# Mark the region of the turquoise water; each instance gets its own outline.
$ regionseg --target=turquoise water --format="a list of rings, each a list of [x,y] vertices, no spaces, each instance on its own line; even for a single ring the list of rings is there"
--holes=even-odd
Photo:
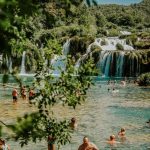
[[[76,117],[78,122],[78,126],[77,130],[73,133],[71,143],[66,145],[67,146],[62,146],[60,150],[76,150],[81,143],[84,136],[88,136],[90,140],[98,146],[100,150],[108,150],[112,149],[121,150],[146,150],[150,149],[150,127],[146,126],[146,122],[150,117],[150,87],[140,87],[131,83],[127,83],[126,87],[120,84],[120,79],[117,79],[116,84],[112,84],[108,85],[106,78],[95,78],[95,84],[88,92],[87,98],[86,102],[81,105],[77,107],[75,111],[71,109],[67,108],[63,108],[61,105],[57,105],[54,109],[54,115],[61,119],[61,116],[65,116],[66,119],[70,119],[73,115]],[[6,123],[9,123],[15,120],[17,116],[23,115],[26,112],[34,111],[36,109],[28,105],[28,101],[19,100],[17,106],[12,105],[11,92],[12,88],[6,88],[4,94],[4,89],[0,85],[0,120],[2,120]],[[48,147],[46,141],[42,141],[37,143],[38,144],[31,143],[27,146],[20,148],[19,144],[11,140],[6,142],[11,146],[11,150],[44,150]],[[106,142],[111,134],[117,135],[117,134],[122,126],[126,129],[126,136],[127,140],[123,143],[119,143],[113,148],[109,146]],[[30,84],[31,80],[26,77],[23,79],[25,84]],[[4,137],[9,133],[5,128],[3,135]],[[115,88],[115,92],[111,89]],[[108,92],[108,88],[111,90]]]
[[[100,4],[115,4],[124,5],[128,5],[141,2],[143,0],[98,0],[96,1]]]

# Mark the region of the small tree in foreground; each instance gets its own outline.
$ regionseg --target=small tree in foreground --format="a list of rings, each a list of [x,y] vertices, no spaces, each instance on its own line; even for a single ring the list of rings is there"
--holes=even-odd
[[[56,118],[52,109],[54,106],[61,103],[64,106],[72,107],[75,110],[76,106],[85,100],[87,91],[92,84],[92,79],[90,76],[96,71],[92,69],[94,65],[92,60],[88,61],[76,70],[73,64],[74,63],[70,56],[69,58],[64,60],[66,64],[65,69],[63,69],[58,77],[55,77],[48,72],[53,69],[52,65],[48,67],[43,63],[39,61],[39,67],[37,72],[35,76],[35,80],[33,84],[34,89],[36,90],[36,94],[34,100],[30,102],[36,107],[37,107],[37,111],[33,113],[31,112],[18,119],[16,124],[7,126],[7,127],[12,129],[14,133],[12,137],[16,139],[15,140],[20,142],[22,147],[30,141],[35,142],[35,143],[39,140],[46,140],[50,137],[52,137],[52,142],[58,145],[58,149],[60,145],[64,145],[68,142],[70,142],[71,136],[71,130],[69,125],[69,121]],[[60,69],[62,68],[57,68]]]
[[[75,63],[71,57],[64,59],[66,65],[64,71],[59,68],[61,72],[58,77],[54,78],[50,73],[54,69],[51,63],[48,67],[43,63],[47,59],[53,60],[53,56],[61,52],[54,52],[59,50],[58,44],[55,40],[49,44],[47,40],[52,40],[56,36],[41,37],[37,31],[37,29],[42,32],[44,28],[42,25],[41,29],[38,25],[38,20],[35,25],[28,26],[34,22],[30,20],[30,16],[37,18],[37,15],[33,15],[36,10],[39,10],[36,4],[40,5],[40,10],[43,6],[43,2],[35,1],[35,4],[30,1],[26,1],[23,5],[19,1],[15,0],[11,3],[6,0],[2,1],[2,2],[1,9],[4,15],[1,20],[0,26],[3,27],[2,37],[8,37],[7,35],[8,33],[9,37],[6,41],[8,47],[11,47],[12,53],[16,49],[16,54],[18,54],[19,50],[27,50],[35,51],[36,56],[41,53],[42,57],[37,57],[38,68],[35,77],[35,81],[33,84],[34,89],[36,90],[36,94],[34,100],[35,101],[31,104],[38,108],[36,112],[27,114],[17,120],[16,124],[12,125],[6,125],[4,122],[3,124],[14,131],[13,138],[18,141],[20,141],[22,147],[30,141],[37,142],[37,140],[47,140],[49,136],[53,138],[52,143],[56,143],[58,146],[63,145],[70,141],[71,137],[71,131],[69,126],[69,122],[65,119],[61,120],[55,117],[52,110],[53,106],[57,105],[58,103],[75,109],[77,105],[84,101],[86,97],[86,93],[92,82],[90,75],[93,75],[94,69],[93,61],[87,61],[77,70],[75,69],[74,64]],[[69,12],[70,6],[72,0],[63,0],[63,7],[66,8],[66,12]],[[55,28],[55,24],[54,20],[50,19],[51,24],[54,24],[54,30]],[[41,20],[43,24],[46,25],[45,20]],[[62,5],[58,5],[58,7],[62,8]],[[1,125],[0,127],[0,136],[1,134]],[[53,3],[56,1],[49,1]],[[66,13],[66,17],[69,15]],[[12,30],[7,30],[10,28]],[[44,51],[45,53],[43,57]],[[9,11],[12,10],[12,12]]]

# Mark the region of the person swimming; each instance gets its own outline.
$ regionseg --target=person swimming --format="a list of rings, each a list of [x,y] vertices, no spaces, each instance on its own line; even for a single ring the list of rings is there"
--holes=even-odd
[[[122,129],[118,132],[118,136],[123,137],[125,136],[125,129],[124,128],[120,128]]]
[[[126,81],[121,81],[121,84],[124,86],[126,86]]]
[[[88,137],[85,136],[83,139],[83,143],[79,146],[78,150],[99,150],[96,145],[90,142],[88,138]]]
[[[115,135],[111,135],[108,141],[106,142],[111,145],[112,145],[116,144],[116,140]]]
[[[124,128],[120,128],[122,129],[118,132],[118,137],[120,140],[120,142],[124,143],[126,140],[125,132],[126,132]]]
[[[70,125],[71,129],[76,129],[77,127],[77,121],[75,117],[71,118],[71,121],[69,125]]]

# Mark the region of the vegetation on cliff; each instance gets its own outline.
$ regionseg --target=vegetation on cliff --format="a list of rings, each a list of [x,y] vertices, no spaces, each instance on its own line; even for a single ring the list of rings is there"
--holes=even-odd
[[[150,73],[146,73],[142,74],[139,76],[137,81],[138,81],[139,86],[150,86]]]

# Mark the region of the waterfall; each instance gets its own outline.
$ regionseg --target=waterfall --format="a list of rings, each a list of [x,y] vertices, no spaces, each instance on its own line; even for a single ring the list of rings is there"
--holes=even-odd
[[[129,55],[134,49],[132,46],[128,45],[127,44],[125,39],[119,39],[119,37],[108,37],[106,38],[96,38],[94,42],[89,45],[86,51],[86,53],[81,56],[77,61],[74,66],[76,70],[77,71],[89,54],[92,54],[92,46],[96,46],[95,45],[101,48],[102,49],[98,54],[100,59],[99,60],[96,65],[99,70],[107,77],[112,76],[120,77],[125,76],[131,76],[135,75],[135,72],[140,72],[140,66],[137,59],[131,59],[130,60]],[[60,74],[61,72],[61,70],[65,70],[66,66],[66,56],[69,52],[70,48],[70,41],[69,38],[63,46],[63,50],[62,51],[63,55],[59,56],[55,56],[51,61],[51,63],[53,68],[54,69],[49,72],[55,74]],[[125,50],[121,51],[122,50],[118,51],[116,46],[117,44],[121,44]]]
[[[66,58],[64,55],[58,56],[59,55],[55,55],[53,59],[51,60],[52,70],[50,70],[50,73],[54,75],[59,75],[63,69],[64,70],[65,70],[66,64],[65,62]]]
[[[124,52],[120,52],[120,56],[119,67],[119,76],[117,73],[117,77],[122,77],[123,73],[123,69],[124,59],[124,55],[125,53]]]
[[[109,53],[108,53],[104,51],[101,52],[100,61],[100,67],[103,74],[105,70],[105,66],[107,58],[107,57]]]
[[[12,60],[10,56],[9,58],[9,71],[11,74],[12,70]]]
[[[126,44],[126,40],[124,39],[119,39],[119,37],[109,37],[102,39],[103,38],[98,38],[95,40],[95,44],[96,43],[100,46],[102,50],[104,50],[109,51],[107,50],[112,51],[117,50],[116,46],[117,44],[121,44],[123,46],[124,50],[133,50],[135,49],[131,46]],[[104,44],[101,43],[102,41],[103,43]]]
[[[107,78],[108,77],[110,72],[109,73],[110,69],[111,62],[112,54],[110,52],[107,56],[107,58],[105,68],[104,74]]]
[[[80,68],[81,60],[83,58],[80,57],[77,61],[75,65],[75,69],[78,70],[79,66]]]
[[[116,66],[116,76],[118,77],[122,77],[123,73],[123,69],[124,59],[124,55],[125,53],[124,52],[120,52],[118,57],[116,57],[116,63],[117,61]]]
[[[54,55],[53,59],[51,59],[52,70],[48,71],[52,74],[54,75],[58,75],[62,72],[60,71],[64,71],[66,67],[66,62],[65,62],[67,57],[66,57],[69,52],[70,48],[70,39],[68,39],[63,46],[62,53],[64,55]]]
[[[21,65],[21,69],[20,74],[26,74],[25,67],[25,59],[26,51],[23,51],[22,60]]]
[[[65,55],[65,56],[69,53],[70,47],[70,39],[68,39],[63,46],[63,55]]]
[[[112,51],[114,52],[108,51],[101,51],[100,56],[100,58],[96,66],[106,77],[113,76],[117,77],[130,76],[136,76],[140,74],[141,72],[141,65],[139,61],[139,57],[138,59],[135,54],[135,57],[131,57],[131,53],[127,51],[128,52],[122,51]]]
[[[88,53],[86,53],[80,57],[77,61],[75,65],[75,67],[77,70],[80,66],[83,60],[85,60],[88,55]]]

